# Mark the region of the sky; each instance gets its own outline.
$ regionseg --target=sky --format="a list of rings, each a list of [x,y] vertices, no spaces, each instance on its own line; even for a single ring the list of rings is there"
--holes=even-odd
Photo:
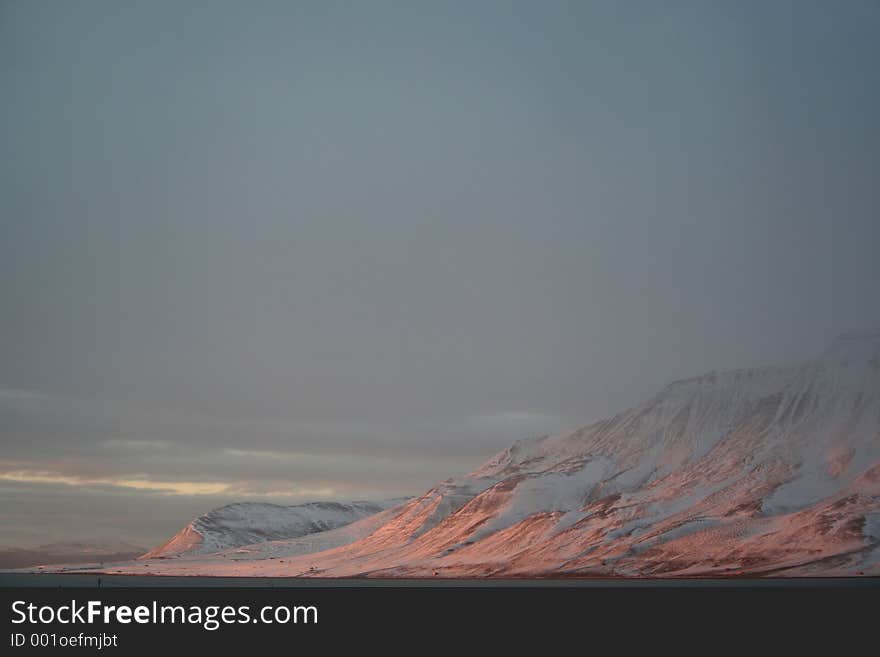
[[[798,362],[816,355],[840,332],[880,328],[880,39],[878,2],[331,2],[42,2],[0,1],[0,546],[101,538],[155,546],[196,515],[234,499],[291,503],[316,499],[374,499],[419,494],[441,479],[468,472],[517,439],[574,429],[638,403],[672,380],[712,370]]]

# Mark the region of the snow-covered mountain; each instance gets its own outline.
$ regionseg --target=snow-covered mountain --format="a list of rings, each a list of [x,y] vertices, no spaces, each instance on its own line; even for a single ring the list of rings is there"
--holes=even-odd
[[[148,564],[154,573],[287,576],[440,576],[459,577],[576,576],[880,575],[880,333],[841,336],[817,359],[799,365],[721,372],[675,382],[641,405],[570,433],[517,442],[467,476],[445,480],[421,496],[349,527],[296,539],[265,543],[239,560],[222,553]],[[133,566],[122,566],[114,572],[136,572]]]
[[[295,538],[335,529],[378,513],[403,501],[397,499],[377,502],[313,502],[290,506],[262,503],[235,503],[218,508],[196,518],[165,543],[142,555],[141,559],[161,558],[212,553],[241,546],[274,540]]]

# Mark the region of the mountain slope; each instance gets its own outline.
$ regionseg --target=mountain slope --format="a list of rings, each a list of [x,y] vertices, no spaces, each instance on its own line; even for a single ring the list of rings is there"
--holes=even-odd
[[[383,513],[382,523],[358,532],[312,541],[277,541],[248,558],[234,561],[210,556],[151,563],[151,572],[230,575],[519,577],[540,576],[880,575],[880,333],[841,336],[818,359],[798,365],[714,373],[672,383],[642,405],[570,433],[517,442],[469,475],[446,480],[416,499]]]
[[[196,518],[164,544],[144,554],[140,559],[162,558],[211,553],[246,545],[275,540],[295,538],[335,529],[378,513],[403,500],[389,500],[380,502],[314,502],[290,506],[261,503],[235,503],[218,508]]]
[[[880,574],[880,334],[843,336],[815,361],[796,366],[715,373],[674,383],[638,407],[569,434],[518,442],[466,477],[448,480],[404,506],[394,518],[368,536],[342,547],[288,561],[279,572],[326,575],[448,576],[611,575],[638,576],[761,574]]]

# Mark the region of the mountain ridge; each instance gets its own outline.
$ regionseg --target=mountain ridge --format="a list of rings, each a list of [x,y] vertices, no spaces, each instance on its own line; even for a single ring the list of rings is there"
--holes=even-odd
[[[194,519],[167,541],[142,555],[138,559],[165,558],[219,552],[223,550],[266,541],[297,538],[311,534],[333,530],[382,511],[401,502],[404,498],[377,502],[361,501],[348,502],[328,501],[317,501],[291,505],[255,502],[235,502],[214,509]]]
[[[792,365],[713,372],[672,382],[641,404],[571,432],[516,441],[465,476],[446,479],[414,499],[386,510],[356,531],[319,532],[306,538],[265,542],[239,561],[205,554],[150,565],[156,573],[341,577],[674,577],[711,576],[880,575],[880,332],[842,335],[816,358]]]

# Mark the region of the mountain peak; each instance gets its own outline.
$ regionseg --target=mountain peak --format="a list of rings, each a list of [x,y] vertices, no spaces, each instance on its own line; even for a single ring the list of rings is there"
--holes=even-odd
[[[165,543],[149,551],[144,557],[151,558],[207,553],[266,541],[295,538],[344,526],[377,513],[405,501],[400,499],[390,499],[377,502],[357,501],[352,502],[320,501],[303,503],[289,506],[259,502],[238,502],[224,505],[196,518]]]
[[[850,332],[841,334],[836,337],[826,351],[824,355],[832,355],[843,354],[857,356],[866,356],[869,358],[880,353],[880,330],[869,332]]]
[[[872,332],[845,333],[837,337],[824,352],[820,360],[822,364],[830,369],[839,371],[848,369],[863,372],[880,371],[880,331]]]
[[[880,332],[841,334],[820,357],[795,365],[714,372],[673,383],[640,405],[566,434],[518,441],[467,476],[445,480],[417,499],[331,531],[315,507],[274,507],[265,515],[255,505],[244,519],[224,510],[215,517],[203,516],[151,556],[184,555],[174,562],[151,563],[152,572],[171,574],[243,574],[338,577],[422,577],[623,576],[627,577],[769,575],[880,575],[880,339]],[[222,550],[239,545],[248,560],[229,558]],[[259,541],[270,547],[265,550],[252,547]]]

